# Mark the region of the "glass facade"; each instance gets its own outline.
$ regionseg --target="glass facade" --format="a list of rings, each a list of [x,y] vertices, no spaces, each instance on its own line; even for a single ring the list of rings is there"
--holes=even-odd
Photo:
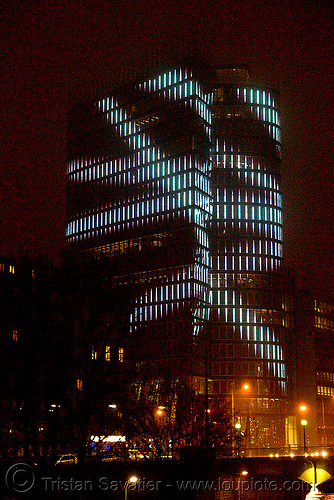
[[[212,178],[213,204],[210,238],[212,265],[211,271],[213,336],[212,359],[213,392],[225,394],[236,402],[236,409],[247,415],[248,446],[252,446],[256,438],[257,447],[284,445],[284,416],[286,412],[286,376],[285,347],[286,331],[290,324],[291,306],[285,276],[281,273],[283,258],[282,229],[282,195],[280,189],[280,140],[279,97],[275,91],[250,84],[248,71],[244,68],[220,67],[215,69],[217,76],[214,109],[214,148]],[[241,389],[246,380],[249,386],[248,392]]]
[[[256,436],[258,447],[283,445],[286,390],[285,338],[290,324],[291,307],[286,276],[282,270],[283,255],[282,234],[282,197],[280,189],[280,141],[279,96],[274,90],[251,85],[247,67],[206,68],[201,64],[188,62],[114,89],[91,102],[78,104],[71,112],[69,124],[68,194],[66,239],[71,248],[109,257],[114,263],[113,286],[132,285],[136,291],[130,319],[130,335],[140,339],[140,348],[147,358],[164,344],[176,370],[188,365],[201,334],[210,331],[210,347],[206,365],[210,392],[234,397],[235,407],[243,406],[250,447]],[[199,394],[206,390],[202,370],[189,370],[197,381]],[[249,383],[248,398],[240,397],[239,387],[246,379]]]
[[[69,244],[114,258],[119,261],[114,277],[114,284],[138,284],[135,303],[130,320],[130,335],[149,330],[151,339],[161,337],[169,321],[176,337],[185,327],[193,338],[198,336],[204,321],[209,319],[210,287],[210,259],[207,226],[212,214],[212,200],[210,180],[211,160],[209,153],[212,140],[212,106],[213,94],[195,75],[192,67],[180,66],[134,83],[125,89],[118,89],[90,104],[95,121],[113,137],[113,144],[101,147],[103,154],[90,154],[69,158],[67,171],[68,181],[68,220],[66,237]]]

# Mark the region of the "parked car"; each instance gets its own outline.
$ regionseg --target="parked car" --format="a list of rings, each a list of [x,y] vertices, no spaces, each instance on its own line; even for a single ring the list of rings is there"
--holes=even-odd
[[[77,462],[77,457],[73,454],[65,454],[67,455],[62,455],[57,461],[55,465],[57,466],[68,465],[76,465],[78,461]]]

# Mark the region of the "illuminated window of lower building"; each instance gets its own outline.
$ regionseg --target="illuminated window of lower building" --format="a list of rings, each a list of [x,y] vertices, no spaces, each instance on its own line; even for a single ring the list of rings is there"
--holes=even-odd
[[[83,383],[81,378],[77,378],[76,382],[76,386],[78,390],[82,390],[83,387]]]
[[[17,342],[18,340],[18,335],[17,330],[13,330],[12,333],[12,338],[14,342]]]
[[[111,361],[111,350],[110,346],[106,346],[105,351],[105,361]]]
[[[91,355],[91,359],[93,360],[97,360],[97,354],[98,356],[97,349],[93,347],[92,350]]]
[[[317,394],[323,396],[334,396],[334,387],[320,386],[318,386],[317,389]]]
[[[121,347],[119,347],[118,352],[118,361],[121,363],[123,363],[124,359],[124,349]]]

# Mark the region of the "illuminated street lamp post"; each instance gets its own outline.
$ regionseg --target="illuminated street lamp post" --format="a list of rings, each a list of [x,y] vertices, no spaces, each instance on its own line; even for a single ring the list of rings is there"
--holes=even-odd
[[[250,388],[250,385],[248,383],[244,383],[239,387],[237,393],[234,380],[231,387],[231,410],[232,442],[232,448],[234,448],[235,441],[237,441],[237,457],[240,453],[240,431],[241,425],[238,419],[236,423],[236,414],[240,413],[236,411],[236,394],[240,399],[240,396],[243,397],[245,396],[239,392],[243,390],[247,392]],[[250,416],[246,415],[246,433],[247,433],[249,422],[249,417]],[[235,434],[235,430],[237,431]],[[246,441],[245,444],[246,447]]]
[[[231,406],[232,420],[232,424],[234,424],[235,416],[235,383],[233,380],[231,390]],[[250,388],[249,384],[245,383],[243,385],[242,383],[241,389],[248,391]]]
[[[158,417],[162,417],[164,415],[165,407],[166,406],[159,406],[157,410],[156,409],[156,414]]]
[[[240,422],[237,422],[235,425],[236,434],[235,441],[236,439],[237,449],[237,457],[240,457],[240,438],[241,440],[240,432],[241,426]]]
[[[241,482],[241,476],[246,477],[248,475],[248,471],[246,470],[242,470],[240,474],[239,472],[239,477],[238,492],[238,496],[239,500],[241,500],[241,489],[242,491]]]
[[[305,419],[301,421],[301,423],[303,430],[304,452],[305,455],[306,451],[306,428],[307,422]],[[303,403],[301,404],[300,404],[299,408],[298,408],[301,414],[303,414],[307,413],[308,407]]]
[[[303,427],[303,433],[304,449],[304,453],[306,456],[307,451],[306,450],[306,429],[307,421],[305,420],[301,420],[301,424]]]
[[[248,397],[247,398],[248,404],[246,407],[246,417],[245,438],[245,456],[246,454],[246,449],[249,447],[250,443],[250,426],[251,406],[251,399],[249,393],[249,392],[251,388],[249,384],[245,382],[242,386],[242,389],[248,393]]]
[[[128,500],[128,490],[129,484],[133,484],[137,482],[138,481],[138,477],[134,476],[132,476],[126,481],[125,492],[125,500]]]
[[[317,484],[317,471],[316,462],[314,461],[307,460],[312,466],[313,476],[312,485],[312,489],[311,491],[315,493],[318,493]]]

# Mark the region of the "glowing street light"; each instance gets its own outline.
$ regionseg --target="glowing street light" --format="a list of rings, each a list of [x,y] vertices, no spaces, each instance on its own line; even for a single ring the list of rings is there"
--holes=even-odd
[[[164,414],[165,406],[159,406],[157,410],[156,411],[156,415],[161,416]]]
[[[302,411],[303,412],[307,410],[307,406],[303,404],[299,407],[300,411]]]
[[[242,476],[245,477],[248,475],[248,471],[247,470],[243,470],[239,472],[239,477],[238,494],[238,499],[241,500],[241,490],[242,490],[241,486],[240,482],[241,484],[241,478]]]
[[[236,380],[234,380],[231,384],[231,424],[233,429],[233,425],[236,430],[239,431],[241,427],[240,423],[238,422],[234,424],[236,417],[237,412],[236,411],[236,399],[241,399],[245,397],[244,393],[243,395],[243,390],[247,392],[250,388],[250,385],[246,382],[245,382],[240,385],[239,386],[240,382],[238,380],[238,384],[236,384]],[[240,444],[238,441],[238,453],[239,455],[239,450]],[[232,440],[234,441],[235,437],[233,433],[232,436]],[[232,443],[232,448],[233,446],[234,443]],[[236,385],[238,386],[237,388]]]
[[[240,455],[240,438],[241,438],[240,434],[241,424],[240,422],[236,422],[234,427],[235,427],[236,432],[234,437],[234,441],[236,445],[236,452],[238,458]]]
[[[243,389],[247,391],[250,389],[250,385],[247,383],[243,383],[241,387],[240,387],[237,391],[235,385],[235,381],[232,382],[231,393],[231,404],[232,416],[234,419],[235,409],[235,402],[236,396],[239,396],[240,398],[240,391]]]
[[[138,481],[138,477],[134,476],[132,476],[127,480],[125,488],[125,500],[129,499],[128,498],[128,488],[130,484],[134,484]]]
[[[251,397],[250,399],[251,385],[246,382],[242,384],[242,388],[244,391],[244,397],[247,398],[248,404],[248,408],[246,412],[246,417],[245,438],[245,447],[244,445],[245,451],[245,456],[246,454],[246,450],[250,442],[251,428],[250,430],[251,425],[250,421],[251,409]]]
[[[301,419],[301,424],[303,427],[303,433],[304,449],[304,454],[306,455],[307,451],[306,453],[306,429],[307,421],[303,419],[302,421]]]

